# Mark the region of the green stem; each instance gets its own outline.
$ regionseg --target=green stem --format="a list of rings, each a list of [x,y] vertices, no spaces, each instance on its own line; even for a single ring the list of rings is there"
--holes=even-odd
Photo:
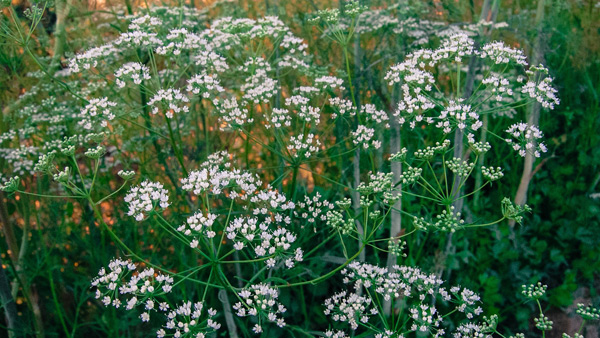
[[[71,335],[68,329],[65,321],[63,317],[63,312],[60,305],[59,306],[58,298],[56,294],[53,276],[52,271],[51,269],[48,273],[51,290],[51,293],[53,298],[53,302],[60,322],[67,337],[71,337]]]
[[[321,281],[325,280],[329,278],[342,269],[352,262],[353,260],[357,258],[364,249],[365,248],[365,244],[363,244],[360,249],[356,254],[351,257],[344,263],[328,273],[324,275],[314,279],[306,281],[288,284],[280,285],[277,286],[281,288],[288,287],[295,287],[295,286],[311,284],[313,285]]]
[[[172,120],[171,119],[165,116],[166,119],[169,132],[169,137],[176,157],[178,161],[181,166],[185,176],[188,176],[188,172],[185,167],[182,154],[181,149],[177,147],[177,144],[174,135],[170,120]]]

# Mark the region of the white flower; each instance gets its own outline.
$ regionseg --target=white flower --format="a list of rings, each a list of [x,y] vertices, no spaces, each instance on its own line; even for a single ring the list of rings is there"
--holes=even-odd
[[[159,89],[157,93],[147,102],[149,106],[154,106],[152,110],[152,114],[158,114],[159,110],[165,110],[165,115],[169,118],[173,118],[173,113],[189,112],[189,108],[185,104],[189,102],[189,98],[183,94],[181,92],[179,89]]]
[[[109,101],[107,97],[99,99],[95,98],[90,100],[88,104],[81,110],[79,116],[82,120],[77,123],[85,129],[89,130],[94,128],[94,122],[99,122],[100,126],[104,127],[108,127],[108,122],[113,120],[116,116],[111,109],[117,105],[115,102]]]
[[[362,146],[365,150],[371,147],[378,150],[381,146],[381,141],[375,140],[373,139],[375,134],[375,130],[373,128],[369,128],[363,125],[359,125],[356,131],[351,132],[354,145]]]
[[[299,158],[297,157],[310,158],[311,155],[319,151],[319,147],[321,146],[321,142],[316,138],[314,134],[310,133],[306,135],[306,139],[304,135],[292,136],[290,138],[290,144],[286,147],[294,157]]]
[[[528,152],[532,154],[536,157],[540,157],[542,152],[547,152],[547,147],[542,142],[538,142],[543,136],[542,132],[535,126],[520,122],[510,126],[506,131],[512,138],[509,138],[505,140],[514,150],[518,152],[520,156],[524,157]]]
[[[141,84],[143,80],[150,80],[149,68],[141,63],[135,62],[129,62],[120,67],[115,73],[116,83],[119,88],[125,87],[126,82],[130,81],[137,85]]]
[[[169,205],[168,198],[169,200],[168,192],[161,183],[155,182],[145,181],[138,186],[132,187],[128,194],[124,198],[125,202],[129,204],[129,210],[127,214],[134,217],[138,222],[145,218],[145,214],[157,208],[166,209]]]

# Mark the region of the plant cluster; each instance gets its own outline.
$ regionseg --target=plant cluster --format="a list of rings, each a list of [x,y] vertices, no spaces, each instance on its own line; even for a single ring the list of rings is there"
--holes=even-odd
[[[106,31],[101,41],[70,56],[63,70],[46,69],[29,42],[46,8],[34,6],[26,29],[11,6],[11,25],[3,25],[5,36],[20,44],[39,67],[39,82],[19,97],[5,117],[13,127],[0,136],[4,161],[1,190],[11,197],[76,203],[88,227],[77,235],[94,237],[98,241],[86,268],[100,272],[90,280],[97,312],[130,313],[158,337],[250,336],[401,337],[421,336],[488,337],[499,333],[497,313],[484,316],[486,304],[475,288],[445,283],[444,270],[452,250],[453,235],[512,222],[522,223],[531,207],[502,196],[484,210],[467,208],[465,204],[485,196],[503,195],[502,178],[513,169],[500,159],[513,156],[537,159],[550,151],[536,123],[517,119],[525,108],[535,104],[552,111],[561,103],[550,72],[543,64],[529,65],[525,52],[503,41],[487,41],[486,29],[500,29],[504,26],[483,21],[475,25],[448,25],[438,22],[420,22],[393,7],[390,11],[372,10],[352,0],[339,9],[320,10],[310,15],[311,37],[303,37],[276,15],[255,18],[220,16],[186,7],[150,7],[102,18]],[[380,84],[375,91],[363,88],[358,61],[362,36],[376,35],[385,28],[404,42],[401,58],[381,58]],[[547,287],[540,284],[523,287],[523,297],[535,301],[540,311],[533,324],[543,335],[554,326],[540,306]],[[429,236],[442,240],[447,250],[438,252],[438,265],[420,259]],[[315,35],[331,43],[331,53],[339,53],[336,63],[325,64],[327,50],[314,53],[307,41]],[[577,313],[586,321],[599,319],[598,308],[579,306]],[[70,331],[59,310],[64,331],[73,336],[77,325]],[[46,229],[38,212],[37,226],[40,233]],[[329,289],[326,296],[316,290],[322,285]],[[311,327],[309,313],[319,317]],[[58,298],[53,290],[53,301],[58,309]]]

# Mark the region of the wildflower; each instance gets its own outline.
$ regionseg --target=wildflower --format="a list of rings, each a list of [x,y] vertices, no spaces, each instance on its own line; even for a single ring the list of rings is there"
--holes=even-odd
[[[236,312],[237,316],[242,317],[250,316],[257,317],[259,323],[254,326],[253,332],[258,333],[262,332],[262,321],[266,321],[274,323],[281,328],[287,325],[281,315],[288,310],[278,301],[279,292],[276,289],[262,283],[253,285],[239,292],[239,297],[244,300],[233,305],[233,308]]]
[[[448,106],[442,111],[437,119],[439,120],[435,127],[442,129],[444,133],[449,134],[455,127],[462,131],[466,129],[473,131],[478,130],[483,124],[479,119],[479,115],[471,110],[471,106],[454,101],[450,101]]]
[[[356,113],[356,109],[353,105],[351,101],[344,99],[336,97],[332,97],[329,101],[331,107],[335,109],[335,113],[332,113],[332,118],[336,118],[339,116],[344,116],[348,113],[348,116],[354,116]]]
[[[163,329],[157,330],[157,336],[162,337],[166,336],[167,330],[173,332],[169,335],[176,337],[203,337],[220,329],[221,325],[212,319],[216,316],[216,310],[210,308],[205,311],[207,315],[203,316],[205,305],[203,302],[192,303],[191,301],[185,301],[167,314],[167,322]]]
[[[329,210],[333,210],[334,205],[328,201],[322,198],[321,194],[317,192],[312,198],[307,195],[304,196],[304,201],[298,202],[297,205],[298,209],[300,209],[303,211],[294,211],[294,215],[303,219],[310,223],[315,223],[320,220],[321,221],[327,221],[326,212]]]
[[[119,88],[124,88],[127,81],[130,81],[137,85],[141,84],[143,80],[150,80],[151,78],[149,72],[150,72],[148,67],[140,63],[136,62],[129,62],[120,67],[115,73],[116,83]]]
[[[482,174],[484,178],[490,181],[494,181],[499,179],[503,177],[504,175],[502,171],[502,168],[498,167],[495,168],[491,167],[482,166],[481,168]]]
[[[510,126],[506,131],[512,138],[504,139],[521,156],[524,157],[528,152],[532,154],[536,157],[540,157],[542,152],[547,152],[547,148],[544,143],[538,142],[543,136],[542,132],[535,126],[524,123],[521,122]]]
[[[20,178],[17,176],[13,176],[15,177],[12,177],[7,181],[2,184],[0,184],[0,189],[1,191],[9,193],[17,191],[20,182]]]
[[[133,216],[138,221],[145,219],[145,214],[153,210],[157,207],[164,209],[169,206],[168,198],[168,191],[164,189],[162,184],[157,182],[144,181],[138,186],[132,187],[128,194],[126,195],[124,200],[128,203],[129,207],[128,215]]]
[[[173,118],[174,113],[189,112],[189,108],[185,105],[181,105],[189,102],[188,97],[181,93],[180,89],[160,89],[148,102],[149,107],[154,105],[152,112],[154,114],[158,114],[160,108],[156,105],[158,104],[164,109],[166,110],[165,115],[169,118]]]
[[[332,76],[324,76],[317,78],[314,80],[316,88],[317,87],[323,89],[333,89],[338,88],[343,89],[343,80]]]
[[[371,307],[371,299],[354,293],[347,294],[347,291],[342,291],[325,300],[324,304],[326,308],[323,314],[330,316],[334,321],[347,322],[350,326],[352,330],[356,330],[360,323],[367,323],[369,316],[376,315],[378,312],[376,307]]]
[[[210,75],[206,73],[202,73],[194,76],[188,80],[187,90],[192,93],[197,95],[201,94],[202,98],[208,99],[213,96],[224,91],[224,89],[221,85],[216,75]],[[213,100],[213,103],[217,102]]]
[[[220,113],[219,119],[227,125],[232,126],[243,126],[254,122],[254,119],[249,117],[249,112],[247,108],[244,108],[247,102],[241,102],[241,104],[234,98],[224,100],[218,105]]]
[[[363,125],[359,125],[356,131],[352,132],[351,133],[354,145],[361,145],[363,149],[367,149],[371,147],[377,149],[381,148],[381,141],[375,140],[373,139],[375,134],[375,129],[366,127]]]
[[[196,248],[199,243],[199,239],[197,235],[201,235],[207,238],[212,238],[216,236],[216,232],[214,231],[212,227],[217,217],[216,215],[210,213],[205,216],[200,212],[196,212],[195,214],[187,218],[186,223],[176,229],[181,232],[186,236],[193,236],[190,245],[192,248]]]
[[[526,56],[524,54],[522,50],[512,48],[506,45],[505,43],[496,41],[485,44],[481,49],[480,57],[484,59],[488,58],[496,64],[506,64],[512,62],[522,66],[527,66]]]
[[[543,75],[548,73],[548,69],[541,65],[531,67],[527,72],[527,75],[531,78],[522,86],[521,92],[536,100],[538,102],[545,108],[553,110],[555,105],[559,105],[560,101],[556,94],[557,94],[557,90],[552,85],[553,79],[550,77],[544,77],[543,79],[539,80]]]
[[[104,127],[108,127],[108,122],[113,120],[116,116],[111,109],[117,105],[115,102],[109,101],[107,97],[98,99],[91,99],[87,105],[81,110],[80,116],[81,120],[77,123],[85,129],[89,130],[93,129],[95,121],[99,120],[100,126]]]
[[[292,119],[288,110],[286,109],[274,108],[271,113],[270,118],[265,126],[267,129],[273,126],[276,128],[280,128],[284,126],[287,127],[291,126]]]
[[[119,170],[118,175],[119,176],[125,180],[129,180],[135,176],[135,172],[133,171]]]
[[[267,72],[263,69],[257,69],[255,73],[247,79],[240,89],[244,92],[243,98],[244,100],[258,104],[262,102],[269,102],[271,98],[277,95],[278,87],[277,81],[268,77]]]
[[[315,154],[321,145],[320,141],[316,138],[314,134],[311,133],[307,135],[305,140],[304,135],[292,136],[290,138],[290,143],[287,147],[294,157],[299,158],[297,157],[310,158],[314,152]]]

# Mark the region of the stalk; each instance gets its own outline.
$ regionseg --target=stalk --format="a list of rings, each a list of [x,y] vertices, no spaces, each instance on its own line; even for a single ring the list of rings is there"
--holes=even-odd
[[[400,197],[395,203],[391,212],[390,237],[391,238],[397,237],[400,233],[402,229],[402,222],[401,215],[402,201]],[[390,153],[393,154],[399,152],[401,148],[401,138],[400,127],[395,118],[392,118],[390,122],[391,127],[390,148]],[[399,162],[391,162],[391,168],[393,175],[393,182],[399,182],[402,171],[402,164]],[[387,259],[387,265],[388,271],[392,271],[392,267],[397,263],[397,257],[389,253]],[[392,300],[388,301],[384,300],[383,307],[385,317],[390,317],[392,305]],[[402,185],[398,185],[396,194],[399,194],[402,189]]]
[[[545,48],[545,43],[542,28],[542,21],[544,20],[545,4],[545,0],[538,0],[538,3],[535,20],[537,28],[537,34],[533,48],[533,55],[531,64],[536,65],[543,61],[543,55]],[[533,174],[533,164],[535,160],[534,156],[529,152],[527,152],[525,157],[522,174],[519,186],[516,193],[514,201],[516,205],[524,205],[527,200],[527,194]],[[529,126],[538,124],[540,116],[541,105],[535,100],[530,106],[530,109],[527,114],[527,122]],[[509,223],[511,227],[515,225],[515,221],[511,220]]]
[[[481,167],[484,163],[485,153],[479,156],[476,166],[477,166],[477,170],[475,178],[475,184],[474,188],[475,192],[473,198],[473,205],[475,210],[478,211],[480,207],[479,201],[481,192],[480,188],[482,187],[482,181],[483,183],[482,176]],[[483,124],[480,138],[481,142],[485,143],[487,138],[487,130],[489,123],[489,113],[483,116],[482,122]]]
[[[8,335],[10,338],[19,336],[19,332],[21,329],[21,324],[19,319],[15,301],[10,291],[10,284],[4,268],[2,268],[2,259],[0,256],[0,299],[2,303],[4,310],[4,314],[6,319]]]
[[[156,152],[158,161],[165,168],[165,172],[173,185],[179,190],[178,186],[178,182],[175,176],[172,172],[166,160],[161,147],[156,138],[155,138],[150,134],[148,135],[152,138],[152,142]],[[150,130],[152,126],[150,115],[147,104],[147,95],[146,90],[144,86],[140,85],[140,98],[143,111],[143,115],[145,123],[147,129]]]
[[[60,60],[64,52],[64,47],[66,40],[66,31],[65,22],[70,12],[72,0],[55,0],[56,22],[55,27],[53,55],[50,65],[50,73],[53,74],[60,66]]]
[[[464,87],[464,91],[461,96],[461,88],[460,78],[461,76],[460,63],[457,68],[457,98],[463,98],[468,99],[473,93],[474,82],[476,73],[479,66],[479,59],[474,56],[470,60]],[[455,196],[452,205],[456,214],[462,211],[465,199],[461,197],[463,193],[460,184],[460,177],[454,174],[451,196]],[[462,159],[464,154],[464,134],[461,130],[457,129],[454,136],[454,157]],[[484,0],[479,20],[485,20],[489,17],[495,17],[490,12],[491,0]],[[444,261],[454,249],[452,244],[453,232],[447,236],[447,242],[444,254]],[[496,11],[499,7],[499,0],[495,0],[494,7]],[[450,270],[446,270],[446,279],[450,279]],[[480,46],[479,40],[475,40],[475,49]],[[479,35],[483,35],[482,30]]]

